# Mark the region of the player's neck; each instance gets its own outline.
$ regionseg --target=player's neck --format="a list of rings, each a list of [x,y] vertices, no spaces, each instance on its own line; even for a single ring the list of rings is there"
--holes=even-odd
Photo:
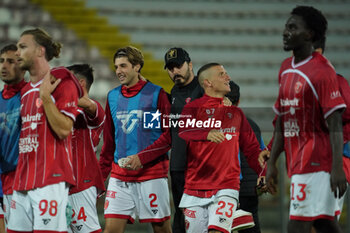
[[[49,71],[50,73],[50,68],[49,64],[46,60],[44,61],[39,61],[35,63],[34,63],[33,67],[29,70],[30,75],[30,79],[32,83],[36,83],[42,79],[44,78],[44,76],[48,74]]]
[[[303,47],[302,48],[293,50],[294,58],[294,60],[295,64],[296,64],[304,60],[309,57],[313,53],[313,49],[312,45],[307,45]]]

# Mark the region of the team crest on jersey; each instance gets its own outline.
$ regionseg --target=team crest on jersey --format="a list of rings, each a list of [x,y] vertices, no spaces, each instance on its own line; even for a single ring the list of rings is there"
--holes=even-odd
[[[191,101],[191,97],[187,97],[189,98],[186,98],[185,102],[188,103]]]
[[[36,107],[39,108],[42,106],[43,102],[40,98],[37,98],[35,102],[36,103]]]
[[[11,199],[10,208],[15,209],[16,209],[16,201],[12,200]]]
[[[105,200],[104,209],[106,210],[107,209],[109,205],[109,201],[107,200]]]
[[[185,220],[185,226],[186,230],[188,230],[190,225],[189,221],[187,220]]]
[[[294,89],[295,89],[295,93],[299,93],[301,91],[303,84],[299,81],[297,82],[296,83]]]

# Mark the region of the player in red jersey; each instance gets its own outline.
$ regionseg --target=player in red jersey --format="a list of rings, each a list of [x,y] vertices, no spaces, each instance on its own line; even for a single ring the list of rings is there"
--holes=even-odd
[[[14,192],[11,204],[11,213],[17,216],[9,219],[8,232],[46,231],[57,232],[66,232],[67,228],[65,211],[68,199],[68,184],[75,184],[76,180],[73,173],[71,135],[75,118],[78,114],[77,104],[81,88],[75,77],[66,68],[56,68],[51,70],[48,62],[54,57],[58,57],[61,45],[53,40],[43,29],[30,29],[22,33],[17,45],[18,49],[16,53],[20,67],[30,73],[30,82],[21,90],[21,112],[22,128],[19,141],[19,156],[14,185]],[[52,74],[57,78],[51,78]]]
[[[272,193],[276,193],[277,175],[276,161],[282,151],[286,152],[288,174],[291,178],[291,189],[290,220],[288,226],[288,232],[310,232],[312,225],[320,232],[341,232],[337,222],[333,221],[338,206],[337,198],[342,196],[346,189],[346,180],[342,165],[343,133],[342,135],[341,113],[346,106],[340,93],[335,71],[326,58],[314,51],[313,46],[314,42],[325,36],[327,22],[322,13],[312,7],[299,6],[294,8],[285,26],[283,36],[284,50],[293,52],[294,56],[286,59],[282,64],[279,74],[279,82],[280,86],[278,98],[274,106],[277,117],[273,143],[266,176],[268,189]]]
[[[223,102],[224,97],[230,90],[229,83],[230,79],[223,66],[217,63],[210,63],[203,66],[198,72],[199,81],[205,92],[204,96],[191,102],[186,104],[181,114],[179,136],[187,141],[188,146],[187,155],[187,167],[185,179],[185,189],[179,206],[184,209],[187,232],[204,232],[209,230],[209,232],[231,232],[231,228],[233,220],[233,215],[237,207],[240,182],[240,177],[239,150],[241,150],[247,158],[249,165],[259,174],[262,170],[258,163],[257,157],[261,151],[259,144],[242,110],[234,106],[225,106]]]
[[[79,113],[74,124],[74,129],[72,137],[73,161],[74,174],[77,180],[77,184],[71,187],[69,193],[69,203],[71,204],[73,212],[71,227],[72,231],[81,233],[98,232],[102,232],[98,219],[96,204],[98,193],[105,190],[103,178],[96,156],[96,148],[99,143],[104,123],[105,117],[104,111],[102,107],[97,101],[90,99],[88,94],[91,86],[94,80],[92,67],[87,64],[77,64],[67,67],[75,76],[79,81],[82,87],[84,95],[78,100]]]

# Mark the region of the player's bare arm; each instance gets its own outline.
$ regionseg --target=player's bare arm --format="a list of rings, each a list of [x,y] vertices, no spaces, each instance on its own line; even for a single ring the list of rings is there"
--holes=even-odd
[[[225,140],[225,136],[224,133],[221,132],[217,130],[210,130],[209,134],[208,132],[207,140],[212,142],[219,143],[223,142]]]
[[[278,180],[277,178],[278,174],[278,170],[276,164],[278,158],[283,150],[284,145],[283,138],[283,134],[281,124],[281,119],[279,116],[276,121],[276,126],[274,132],[274,140],[272,146],[270,157],[267,164],[266,181],[267,188],[271,194],[275,194],[277,191],[277,186]]]
[[[332,149],[332,158],[331,183],[331,188],[334,193],[335,197],[340,197],[344,195],[347,187],[347,183],[344,171],[343,170],[343,162],[342,158],[343,144],[343,140],[342,121],[341,117],[342,111],[334,111],[326,120],[329,128],[330,134],[330,142]]]
[[[84,112],[88,114],[88,116],[92,118],[96,116],[97,106],[95,102],[91,100],[85,91],[84,90],[84,95],[78,101],[78,107],[79,107],[83,108]]]
[[[40,86],[40,97],[43,103],[44,110],[48,121],[52,129],[59,138],[62,139],[66,138],[71,132],[73,125],[73,120],[60,112],[56,106],[51,98],[51,94],[60,83],[61,79],[50,80],[52,78],[49,75],[45,76],[41,85]]]

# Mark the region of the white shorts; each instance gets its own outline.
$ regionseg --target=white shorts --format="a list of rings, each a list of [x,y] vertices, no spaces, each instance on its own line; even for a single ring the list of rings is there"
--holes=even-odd
[[[40,231],[65,232],[67,231],[66,213],[66,208],[68,200],[68,188],[65,182],[59,182],[61,183],[54,184],[24,192],[14,191],[10,207],[11,216],[9,220],[8,229],[14,231],[31,231],[36,230]]]
[[[337,212],[339,212],[339,198],[335,198],[334,194],[331,190],[330,181],[330,174],[322,171],[320,172],[293,175],[291,179],[290,196],[290,220],[311,221],[323,218],[333,220]]]
[[[216,198],[215,197],[215,201],[209,204],[204,206],[200,206],[188,207],[183,210],[185,218],[186,233],[206,233],[210,230],[215,230],[226,233],[230,233],[232,228],[233,218],[234,213],[237,207],[237,199],[232,197],[226,196],[220,196]]]
[[[3,206],[0,202],[0,219],[4,219],[4,213]]]
[[[3,204],[2,208],[3,206],[4,215],[5,229],[7,229],[8,222],[10,217],[10,204],[12,199],[12,195],[13,194],[9,195],[4,194],[3,197]]]
[[[89,188],[80,192],[69,195],[68,200],[72,208],[73,213],[72,216],[71,228],[72,232],[83,233],[96,232],[100,232],[102,231],[100,226],[96,207],[97,195],[97,191],[95,185]]]
[[[168,183],[166,178],[155,179],[142,182],[124,182],[115,178],[110,178],[106,195],[105,204],[105,209],[104,214],[105,218],[113,218],[128,219],[128,223],[133,223],[137,215],[140,222],[162,222],[170,218],[170,209],[169,196]]]

